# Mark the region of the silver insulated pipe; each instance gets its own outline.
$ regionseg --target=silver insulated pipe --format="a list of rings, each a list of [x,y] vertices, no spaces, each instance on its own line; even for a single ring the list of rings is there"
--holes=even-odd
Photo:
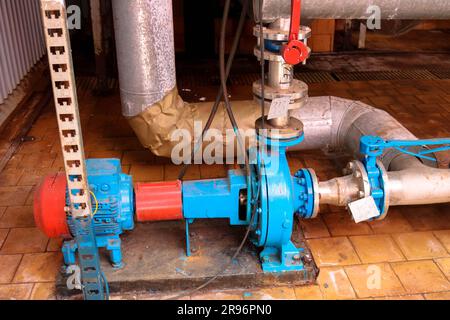
[[[120,85],[123,113],[127,117],[132,117],[138,115],[146,109],[164,98],[176,85],[174,38],[172,0],[135,0],[131,1],[113,0],[114,22]]]
[[[377,6],[382,19],[397,19],[414,20],[437,19],[446,19],[450,18],[450,1],[446,0],[302,0],[302,17],[310,19],[315,19],[319,18],[326,19],[368,19],[374,12],[374,6]],[[279,18],[289,18],[291,11],[291,0],[263,0],[263,21],[269,23]],[[254,0],[253,4],[256,20],[259,21],[259,6],[260,0]]]

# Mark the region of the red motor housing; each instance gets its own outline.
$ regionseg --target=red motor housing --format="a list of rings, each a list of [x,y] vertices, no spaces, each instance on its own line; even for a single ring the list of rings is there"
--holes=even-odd
[[[37,227],[50,238],[71,238],[71,234],[67,223],[67,219],[65,210],[66,204],[66,197],[67,183],[65,174],[60,173],[43,178],[43,182],[38,187],[34,196],[34,216]]]
[[[138,222],[162,221],[179,220],[183,219],[182,200],[182,181],[173,181],[171,182],[145,183],[138,183],[135,187],[136,209],[136,218]]]

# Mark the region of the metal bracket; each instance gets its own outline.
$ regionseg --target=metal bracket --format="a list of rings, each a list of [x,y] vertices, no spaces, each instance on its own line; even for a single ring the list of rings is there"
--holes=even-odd
[[[41,8],[54,96],[55,105],[64,161],[70,205],[69,213],[74,219],[76,230],[75,238],[78,248],[83,291],[86,300],[104,300],[108,294],[107,283],[100,269],[99,254],[95,239],[92,222],[92,211],[89,186],[87,176],[83,143],[77,97],[69,33],[67,26],[67,14],[64,1],[50,0],[41,0]]]

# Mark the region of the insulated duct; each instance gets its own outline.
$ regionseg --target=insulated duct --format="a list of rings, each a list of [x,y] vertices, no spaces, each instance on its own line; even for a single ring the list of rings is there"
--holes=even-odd
[[[450,18],[450,2],[446,0],[302,0],[302,17],[310,19],[368,19],[374,12],[367,9],[371,6],[378,6],[380,9],[381,19],[402,19],[415,20],[438,19],[446,19]],[[291,8],[291,0],[263,0],[263,21],[269,23],[274,21],[279,18],[290,18]],[[259,21],[259,6],[260,0],[254,0],[253,4],[256,20]]]
[[[175,55],[173,22],[172,1],[166,0],[135,0],[131,1],[113,0],[114,22],[120,85],[123,113],[127,117],[132,117],[137,115],[164,98],[176,85]]]

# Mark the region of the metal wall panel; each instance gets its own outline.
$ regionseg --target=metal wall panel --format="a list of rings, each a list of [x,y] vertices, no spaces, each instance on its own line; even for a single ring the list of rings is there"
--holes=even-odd
[[[0,105],[8,97],[19,84],[24,77],[37,62],[41,59],[45,52],[45,45],[40,10],[40,0],[0,0]]]

